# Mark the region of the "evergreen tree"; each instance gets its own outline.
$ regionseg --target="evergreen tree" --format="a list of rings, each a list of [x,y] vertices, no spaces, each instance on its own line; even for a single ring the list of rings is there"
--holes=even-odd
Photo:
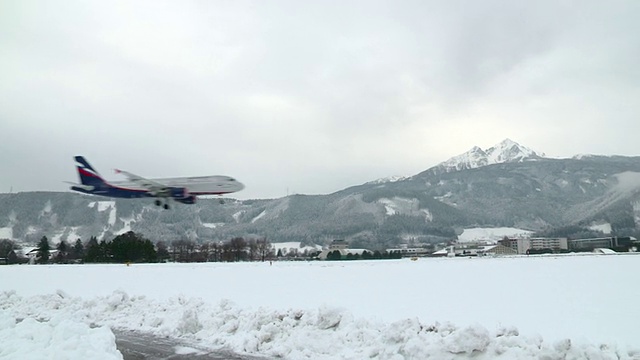
[[[147,261],[148,262],[156,262],[157,260],[157,253],[154,244],[148,239],[144,239],[143,250],[143,259]]]
[[[56,247],[58,251],[65,253],[68,251],[68,246],[66,242],[67,241],[61,240],[59,244]]]
[[[326,259],[329,260],[341,260],[342,258],[341,252],[339,250],[336,250],[329,252]]]
[[[146,239],[130,230],[129,232],[119,235],[110,242],[107,246],[109,252],[112,256],[112,260],[116,262],[135,262],[139,261],[144,262],[154,262],[157,258],[157,254],[154,245],[150,240]]]
[[[98,243],[96,236],[92,236],[87,244],[87,249],[86,254],[84,258],[85,262],[96,263],[94,262],[99,262],[100,256],[100,247]]]
[[[81,240],[82,239],[77,239],[71,251],[72,253],[72,258],[75,259],[82,259],[84,256],[84,246]]]
[[[55,247],[58,251],[58,253],[55,260],[57,263],[61,263],[65,261],[67,258],[68,245],[67,244],[64,240],[61,240],[59,244]]]
[[[100,262],[107,262],[112,258],[109,247],[105,239],[104,238],[99,242],[98,247],[98,256],[97,261]]]
[[[0,242],[0,258],[6,258],[6,264],[14,264],[18,262],[18,257],[14,250],[18,248],[16,244],[12,241],[8,239],[2,239]]]
[[[8,258],[9,253],[15,249],[16,247],[14,242],[8,239],[3,239],[1,240],[0,241],[0,258],[4,258],[2,257]]]
[[[17,255],[14,250],[12,250],[8,253],[7,258],[7,264],[9,265],[18,263],[18,259]]]
[[[49,253],[50,249],[50,246],[48,240],[46,236],[43,236],[40,241],[38,247],[38,249],[36,257],[36,262],[40,264],[44,264],[48,263],[50,255]]]

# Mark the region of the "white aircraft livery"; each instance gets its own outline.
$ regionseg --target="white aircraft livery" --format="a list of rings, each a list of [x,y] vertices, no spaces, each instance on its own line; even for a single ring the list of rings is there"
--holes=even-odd
[[[214,176],[186,177],[158,179],[147,179],[126,171],[116,170],[116,172],[127,177],[128,181],[109,182],[105,181],[93,167],[81,156],[76,156],[75,159],[81,184],[73,184],[71,190],[88,194],[119,198],[131,198],[154,197],[156,205],[169,209],[168,199],[185,204],[195,204],[197,195],[224,195],[242,190],[244,185],[231,177],[218,175]]]

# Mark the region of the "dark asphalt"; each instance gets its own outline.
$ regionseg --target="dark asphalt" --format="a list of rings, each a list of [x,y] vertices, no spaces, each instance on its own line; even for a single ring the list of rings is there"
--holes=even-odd
[[[122,354],[125,360],[185,360],[189,359],[204,360],[267,360],[269,358],[236,354],[230,351],[222,350],[212,350],[189,343],[183,342],[178,339],[156,337],[152,335],[133,331],[124,331],[112,329],[116,337],[116,342],[117,348]]]

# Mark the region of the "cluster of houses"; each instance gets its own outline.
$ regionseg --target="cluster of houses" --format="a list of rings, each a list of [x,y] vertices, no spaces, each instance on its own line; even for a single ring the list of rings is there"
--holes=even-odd
[[[32,247],[27,248],[12,250],[6,254],[1,254],[0,259],[0,265],[18,263],[25,263],[34,264],[36,260],[38,252],[38,248]],[[49,250],[50,258],[55,259],[58,255],[60,251],[53,249],[55,250]]]
[[[494,243],[484,241],[455,243],[447,245],[441,244],[440,249],[436,251],[427,247],[410,247],[404,244],[396,248],[385,249],[389,253],[399,253],[404,257],[416,258],[423,257],[486,256],[515,255],[550,253],[589,252],[609,253],[614,252],[634,252],[640,250],[640,243],[635,237],[609,237],[578,239],[556,238],[505,238]],[[321,252],[318,258],[322,260],[327,260],[327,255],[336,250],[345,258],[349,255],[362,255],[368,249],[350,249],[346,240],[334,240],[329,247]]]

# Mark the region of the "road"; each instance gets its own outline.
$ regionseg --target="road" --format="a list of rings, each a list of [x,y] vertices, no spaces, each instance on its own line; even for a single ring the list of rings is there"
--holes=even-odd
[[[116,337],[116,344],[119,351],[123,354],[124,360],[185,360],[189,359],[202,360],[269,360],[265,357],[242,355],[225,350],[213,350],[209,349],[170,338],[162,338],[140,332],[112,330]]]

